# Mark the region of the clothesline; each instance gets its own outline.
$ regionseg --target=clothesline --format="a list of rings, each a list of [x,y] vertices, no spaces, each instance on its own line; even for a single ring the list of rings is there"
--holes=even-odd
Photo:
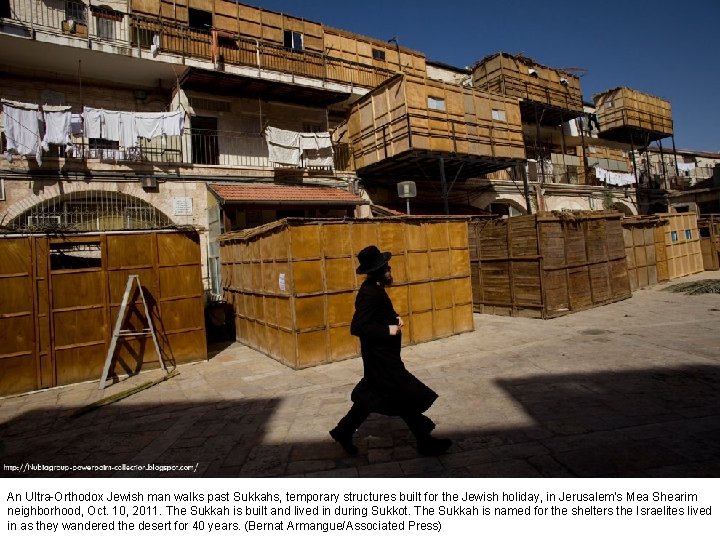
[[[284,165],[299,167],[302,161],[306,166],[330,168],[334,167],[332,141],[329,132],[299,132],[277,128],[272,126],[267,126],[264,133],[268,148],[268,157],[271,162]]]
[[[623,186],[632,184],[636,182],[634,175],[631,173],[623,173],[606,170],[600,167],[596,167],[595,170],[596,178],[608,184]]]
[[[65,145],[67,150],[72,149],[72,136],[84,133],[87,138],[98,138],[118,142],[120,146],[127,148],[135,146],[139,137],[149,139],[159,136],[181,135],[183,129],[185,116],[183,111],[164,112],[140,112],[112,111],[85,107],[82,114],[72,113],[70,106],[54,106],[20,102],[2,99],[2,108],[4,119],[4,128],[7,144],[6,158],[12,161],[12,154],[35,156],[37,163],[42,165],[42,150],[48,151],[51,145]]]

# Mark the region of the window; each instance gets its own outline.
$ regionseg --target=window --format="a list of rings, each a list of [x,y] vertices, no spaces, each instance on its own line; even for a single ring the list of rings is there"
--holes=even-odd
[[[11,17],[11,13],[10,2],[9,0],[0,0],[0,18],[9,18]]]
[[[687,229],[683,232],[685,232],[685,239],[688,240],[692,240],[692,231],[689,229]]]
[[[5,192],[4,179],[0,179],[0,201],[4,201],[5,199]]]
[[[27,224],[29,228],[57,228],[61,223],[61,216],[57,214],[45,214],[41,215],[27,215]]]
[[[302,131],[305,133],[319,133],[323,131],[322,127],[320,124],[312,123],[303,123],[303,127]]]
[[[90,268],[101,268],[102,264],[100,242],[64,242],[60,243],[51,244],[50,251],[51,270]]]
[[[70,20],[78,23],[87,24],[86,7],[84,3],[80,1],[76,0],[66,0],[65,5],[65,16],[66,20]]]
[[[188,25],[192,28],[198,30],[209,30],[213,24],[212,13],[207,11],[192,8],[188,8]]]
[[[115,39],[116,34],[115,32],[116,22],[120,22],[123,18],[123,14],[106,6],[91,6],[91,11],[95,20],[96,32],[97,36],[101,38],[110,40]]]
[[[297,51],[304,51],[303,40],[303,33],[297,32],[290,30],[285,30],[284,35],[284,46],[289,49]]]
[[[103,18],[96,18],[96,32],[98,37],[101,38],[110,40],[115,39],[115,25],[114,21]]]
[[[386,55],[385,51],[377,49],[372,49],[372,55],[373,59],[378,60],[384,61],[386,59]]]
[[[445,99],[431,96],[428,96],[428,107],[430,110],[445,111],[446,109],[445,103]]]
[[[505,122],[506,120],[506,112],[503,110],[497,109],[493,109],[492,112],[492,118],[493,120]]]
[[[671,241],[673,242],[677,242],[678,240],[678,232],[676,231],[671,231]]]

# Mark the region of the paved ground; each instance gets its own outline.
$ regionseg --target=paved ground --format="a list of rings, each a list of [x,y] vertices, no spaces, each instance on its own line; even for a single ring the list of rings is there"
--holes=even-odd
[[[474,332],[404,349],[407,367],[441,395],[429,413],[438,425],[437,432],[456,441],[448,454],[435,458],[419,457],[401,420],[373,415],[356,436],[360,455],[348,458],[326,433],[349,407],[348,394],[362,372],[358,358],[297,372],[237,343],[217,353],[210,362],[180,366],[178,375],[123,400],[82,415],[74,415],[79,409],[104,397],[160,377],[162,372],[148,372],[100,391],[95,383],[86,383],[0,400],[0,461],[4,464],[193,464],[198,469],[189,476],[476,477],[720,476],[720,294],[689,296],[662,291],[663,285],[636,292],[629,300],[551,320],[542,320],[476,315]],[[13,473],[3,470],[0,476],[62,476],[68,473]],[[707,272],[674,282],[720,277],[720,272]]]

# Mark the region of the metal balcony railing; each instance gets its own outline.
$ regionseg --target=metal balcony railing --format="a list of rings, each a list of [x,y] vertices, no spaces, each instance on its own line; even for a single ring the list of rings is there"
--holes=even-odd
[[[89,8],[82,1],[68,0],[9,0],[9,17],[5,18],[28,31],[43,31],[48,33],[83,39],[91,38],[95,40],[126,46],[130,43],[129,20],[127,14],[112,9],[106,6],[99,7],[93,6]]]
[[[30,32],[37,31],[77,38],[102,41],[125,47],[135,47],[215,62],[218,67],[222,64],[253,67],[317,79],[373,88],[395,75],[394,71],[334,57],[311,51],[300,51],[224,31],[200,30],[159,18],[119,12],[105,6],[87,6],[79,0],[9,0],[9,16],[5,18]]]
[[[49,152],[43,152],[43,159],[98,160],[105,162],[140,162],[156,164],[193,165],[204,165],[245,168],[269,168],[275,165],[269,161],[267,144],[262,133],[221,131],[196,129],[184,129],[180,136],[163,136],[150,139],[139,139],[137,146],[121,147],[114,141],[76,137],[70,147],[51,145]],[[333,144],[334,167],[311,167],[300,164],[305,168],[320,172],[353,171],[352,153],[348,144]],[[6,141],[4,135],[0,139],[0,161],[5,160]]]

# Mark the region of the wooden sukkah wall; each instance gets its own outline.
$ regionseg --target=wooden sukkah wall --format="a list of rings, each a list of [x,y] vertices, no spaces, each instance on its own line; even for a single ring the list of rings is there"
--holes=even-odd
[[[635,216],[622,218],[622,223],[630,284],[632,291],[668,281],[669,277],[667,267],[667,254],[665,244],[665,226],[668,221],[655,216]]]
[[[0,239],[0,337],[0,396],[100,378],[128,276],[138,274],[151,312],[164,362],[168,365],[208,358],[203,315],[204,297],[201,273],[199,238],[196,232],[160,231],[89,234],[5,236]],[[111,368],[111,375],[124,375],[159,366],[152,340],[147,335],[121,338]],[[142,305],[137,293],[132,299],[123,329],[147,327]]]
[[[350,334],[350,324],[354,310],[354,298],[364,276],[355,274],[357,253],[370,243],[392,253],[391,263],[395,282],[387,291],[396,309],[406,324],[403,333],[403,344],[414,344],[473,330],[473,317],[467,225],[465,218],[400,217],[368,220],[318,220],[286,219],[253,229],[224,234],[220,239],[224,298],[234,306],[237,340],[291,367],[297,369],[357,356],[359,352],[359,340]]]
[[[330,80],[352,83],[367,87],[375,87],[397,70],[418,75],[426,74],[426,62],[423,54],[384,40],[380,40],[329,27],[300,17],[247,5],[231,0],[131,0],[132,13],[141,17],[132,22],[141,32],[150,36],[157,34],[160,38],[160,49],[165,52],[175,52],[210,59],[213,53],[213,32],[219,34],[218,51],[227,63],[242,65],[260,65],[268,69],[310,74]],[[212,29],[201,30],[189,27],[191,9],[203,12],[212,19]],[[286,46],[286,31],[301,35],[302,48],[296,43],[295,48]]]
[[[538,214],[493,220],[480,220],[470,223],[469,243],[473,286],[473,303],[475,311],[482,313],[549,318],[631,297],[620,213],[598,212],[542,212]]]
[[[616,129],[631,128],[668,136],[673,135],[673,127],[671,106],[669,101],[625,87],[618,87],[593,96],[601,132],[611,131]],[[643,141],[637,141],[639,145]]]
[[[711,216],[705,216],[698,219],[698,227],[700,232],[701,242],[701,248],[703,260],[703,266],[704,270],[720,270],[720,216],[713,215]]]
[[[668,278],[673,279],[701,272],[704,270],[702,253],[696,213],[664,213],[656,215],[666,221],[664,228],[664,241],[667,257]]]
[[[473,68],[473,85],[480,89],[501,95],[514,97],[564,110],[583,111],[583,104],[579,78],[575,75],[562,70],[544,66],[527,57],[505,53],[498,53],[483,58]]]
[[[353,146],[355,165],[359,169],[402,154],[411,150],[493,158],[525,159],[525,154],[519,106],[517,100],[467,87],[447,84],[423,78],[397,75],[359,100],[354,104],[348,124],[348,134]]]

